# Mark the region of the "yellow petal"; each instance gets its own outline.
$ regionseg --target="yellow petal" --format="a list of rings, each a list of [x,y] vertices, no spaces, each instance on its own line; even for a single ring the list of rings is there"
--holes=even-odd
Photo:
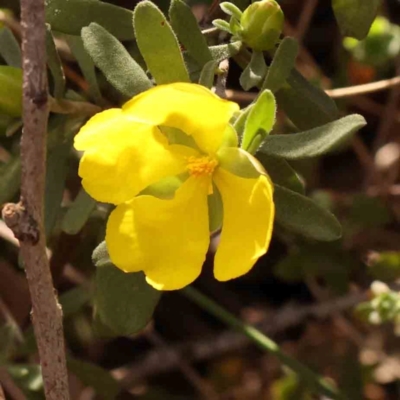
[[[123,111],[135,118],[157,125],[163,125],[179,129],[193,137],[201,150],[207,153],[215,153],[223,142],[225,130],[230,119],[235,111],[239,110],[239,106],[235,103],[224,100],[215,95],[208,89],[200,85],[187,83],[174,83],[166,85],[159,85],[135,97],[123,106]]]
[[[133,121],[115,110],[111,113],[106,112],[101,114],[111,114],[112,118],[96,117],[83,127],[76,140],[76,148],[86,150],[80,162],[79,175],[83,178],[82,184],[86,191],[94,198],[99,201],[117,204],[130,200],[137,194],[148,186],[167,176],[172,176],[181,173],[186,168],[184,159],[185,155],[192,155],[193,151],[182,146],[169,146],[166,139],[157,127]]]
[[[174,290],[179,289],[193,282],[199,275],[205,258],[209,243],[209,237],[207,203],[207,192],[211,177],[189,177],[177,190],[173,199],[169,200],[164,200],[145,195],[137,197],[129,203],[119,205],[111,214],[107,225],[106,242],[111,259],[116,266],[127,272],[145,271],[147,282],[159,290]]]
[[[267,176],[261,175],[257,178],[244,178],[235,175],[219,167],[214,176],[214,181],[221,193],[223,205],[223,222],[220,242],[214,259],[214,276],[221,281],[226,281],[240,276],[248,272],[260,256],[266,253],[270,242],[273,226],[274,214],[273,191],[271,182]]]

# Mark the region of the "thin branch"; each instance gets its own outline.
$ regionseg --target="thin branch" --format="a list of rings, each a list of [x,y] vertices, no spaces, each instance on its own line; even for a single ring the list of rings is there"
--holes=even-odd
[[[215,92],[219,97],[223,98],[227,98],[226,91],[227,78],[229,70],[229,59],[225,59],[220,62],[219,67],[220,72],[219,73],[217,77],[215,88]]]
[[[27,400],[27,399],[23,392],[16,384],[10,375],[5,367],[0,367],[0,383],[12,398],[14,400]],[[1,395],[0,394],[0,399],[2,398]],[[6,398],[4,397],[3,397],[4,400]]]
[[[298,22],[296,28],[297,34],[296,32],[296,37],[300,44],[301,41],[302,42],[305,35],[307,31],[313,16],[318,3],[318,0],[307,0],[303,8]]]
[[[40,357],[46,400],[69,400],[62,320],[62,312],[55,295],[45,247],[46,243],[43,222],[46,146],[46,136],[48,113],[48,93],[46,69],[45,22],[44,0],[21,0],[21,18],[23,61],[23,118],[24,126],[21,141],[21,158],[22,166],[21,189],[21,198],[19,204],[7,204],[3,209],[3,219],[13,231],[15,236],[20,240],[20,251],[24,265],[31,295],[33,324]]]

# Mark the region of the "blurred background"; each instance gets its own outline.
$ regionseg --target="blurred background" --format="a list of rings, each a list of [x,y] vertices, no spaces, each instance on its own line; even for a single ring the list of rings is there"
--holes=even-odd
[[[279,343],[283,350],[321,374],[333,379],[350,399],[386,400],[400,399],[400,138],[400,86],[389,79],[400,75],[400,1],[385,0],[367,38],[361,42],[340,35],[329,0],[280,0],[280,4],[286,16],[284,34],[298,39],[300,46],[297,68],[310,81],[326,90],[335,99],[342,114],[360,113],[369,124],[332,154],[319,159],[291,163],[303,181],[308,195],[339,218],[343,227],[343,239],[332,243],[313,242],[277,228],[269,251],[245,277],[226,283],[219,283],[212,278],[212,245],[202,274],[195,286],[246,322],[254,324]],[[232,331],[177,292],[164,293],[152,320],[143,332],[134,337],[115,337],[95,319],[92,303],[94,267],[91,260],[91,252],[104,238],[104,225],[108,210],[105,205],[88,206],[88,219],[83,227],[65,229],[63,215],[80,190],[77,153],[65,152],[62,144],[55,141],[48,176],[52,188],[45,196],[61,196],[63,208],[53,216],[49,247],[53,277],[64,308],[64,322],[73,399],[125,399],[293,400],[323,398],[311,394],[296,377],[272,356],[257,349],[243,336]],[[0,220],[0,381],[8,399],[43,399],[42,384],[35,354],[29,315],[30,303],[26,280],[19,264],[17,242]],[[21,129],[20,122],[0,117],[0,204],[18,199],[18,141]],[[65,38],[59,36],[56,41],[63,63],[69,87],[78,93],[85,93],[87,84]],[[227,86],[228,97],[244,106],[253,100],[252,92],[243,92],[239,84],[240,68],[231,60]],[[225,17],[216,3],[190,1],[190,5],[203,30],[210,28],[212,19]],[[18,36],[18,2],[1,0],[0,27],[7,26]],[[63,129],[71,138],[80,124],[60,115],[50,118],[49,131]],[[119,104],[121,98],[98,72],[101,89],[111,103]],[[295,129],[280,111],[274,132],[291,132]],[[117,0],[111,2],[132,10],[135,4],[132,0]],[[227,40],[226,34],[215,32],[215,42]],[[154,1],[164,10],[169,9],[167,0]],[[135,53],[135,44],[126,43],[128,50]],[[378,81],[378,85],[362,86]]]

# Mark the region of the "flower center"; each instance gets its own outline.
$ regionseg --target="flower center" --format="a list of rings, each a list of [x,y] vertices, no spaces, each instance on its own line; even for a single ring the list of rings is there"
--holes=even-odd
[[[187,168],[190,174],[194,176],[211,175],[218,164],[217,160],[208,156],[198,157],[191,156],[186,158],[187,164]]]

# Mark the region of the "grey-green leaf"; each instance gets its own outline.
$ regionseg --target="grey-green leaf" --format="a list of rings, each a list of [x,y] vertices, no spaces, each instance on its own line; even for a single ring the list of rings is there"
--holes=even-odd
[[[73,54],[76,59],[85,79],[89,86],[89,96],[98,104],[102,103],[102,97],[100,89],[98,83],[96,74],[95,65],[91,57],[85,49],[83,43],[82,38],[79,36],[67,35],[67,42]]]
[[[367,35],[372,24],[378,12],[379,7],[381,3],[381,0],[332,0],[332,6],[340,29],[343,36],[350,36],[360,40],[364,39]]]
[[[257,134],[260,133],[263,139],[272,129],[275,122],[276,108],[276,104],[274,96],[271,91],[266,90],[260,94],[255,104],[251,109],[245,123],[245,127],[241,147],[245,150],[249,149]]]
[[[255,51],[252,54],[251,59],[249,63],[243,71],[240,77],[240,84],[244,90],[248,91],[252,88],[257,86],[264,78],[267,72],[267,68],[264,57],[263,53]]]
[[[129,54],[121,43],[105,29],[96,23],[93,23],[82,29],[82,37],[85,48],[92,58],[97,67],[101,70],[109,82],[119,91],[127,97],[131,97],[150,88],[152,84],[143,70]]]
[[[274,195],[274,200],[276,208],[276,222],[291,231],[313,239],[324,241],[333,241],[339,239],[342,233],[341,226],[334,215],[319,206],[308,198],[281,186],[275,184]]]
[[[340,144],[361,128],[366,125],[366,121],[361,115],[353,114],[319,127],[306,131],[294,134],[278,135],[272,135],[267,137],[263,145],[261,151],[268,155],[277,156],[287,159],[299,159],[316,157],[326,153]]]
[[[208,47],[205,39],[199,28],[197,21],[190,8],[181,0],[172,0],[169,12],[171,25],[175,32],[179,40],[183,45],[190,56],[198,62],[202,68],[204,65],[212,59],[211,53]]]
[[[163,14],[152,2],[146,0],[139,3],[135,8],[133,17],[136,37],[137,42],[146,64],[157,84],[164,84],[176,82],[190,82],[189,76],[183,58],[178,41],[170,25]]]
[[[21,50],[17,40],[9,28],[5,27],[0,30],[0,54],[4,59],[6,61],[7,65],[18,68],[21,68]]]
[[[56,31],[72,35],[80,35],[82,28],[93,22],[97,23],[106,29],[120,40],[132,40],[134,37],[134,32],[132,26],[132,11],[107,3],[95,0],[46,0],[46,20],[52,27]]]
[[[68,234],[73,235],[79,232],[85,224],[89,218],[92,212],[96,206],[96,202],[93,198],[88,195],[84,189],[81,189],[76,198],[67,211],[63,218],[61,228],[64,232]]]
[[[218,62],[214,60],[210,60],[212,61],[207,62],[202,69],[199,80],[199,84],[204,86],[210,89],[213,85],[215,73],[216,69],[218,65]]]
[[[104,369],[95,364],[68,356],[67,359],[67,368],[86,386],[93,388],[99,397],[104,400],[115,400],[117,397],[121,389],[118,383],[107,370]]]
[[[281,42],[268,69],[268,71],[261,90],[269,89],[274,93],[280,89],[285,83],[295,65],[295,61],[298,53],[298,41],[290,37],[285,37]]]
[[[93,254],[93,259],[96,266],[96,285],[95,304],[96,310],[102,322],[111,328],[117,335],[129,336],[138,332],[144,328],[150,320],[161,295],[161,292],[148,285],[142,272],[134,273],[126,273],[115,267],[110,261],[105,244],[101,244]]]
[[[242,46],[242,42],[241,41],[237,41],[231,43],[213,46],[209,47],[212,57],[214,60],[219,62],[223,60],[231,57],[237,54],[240,50]]]
[[[47,62],[53,78],[54,86],[54,90],[53,94],[55,98],[59,99],[63,97],[65,90],[65,76],[60,57],[57,50],[51,31],[51,27],[46,23],[46,42]]]
[[[19,157],[15,157],[6,163],[7,164],[0,165],[0,204],[3,204],[9,201],[11,201],[18,192],[20,183],[21,167],[21,163]]]
[[[257,153],[256,157],[261,163],[271,178],[273,183],[291,190],[300,194],[304,195],[304,186],[302,182],[297,174],[287,161],[281,158],[267,155],[262,153]]]
[[[288,117],[299,129],[304,130],[313,128],[327,123],[337,119],[339,114],[336,106],[333,100],[321,89],[307,81],[298,71],[292,70],[287,80],[288,86],[286,85],[276,92],[276,98],[280,107],[284,110]]]

